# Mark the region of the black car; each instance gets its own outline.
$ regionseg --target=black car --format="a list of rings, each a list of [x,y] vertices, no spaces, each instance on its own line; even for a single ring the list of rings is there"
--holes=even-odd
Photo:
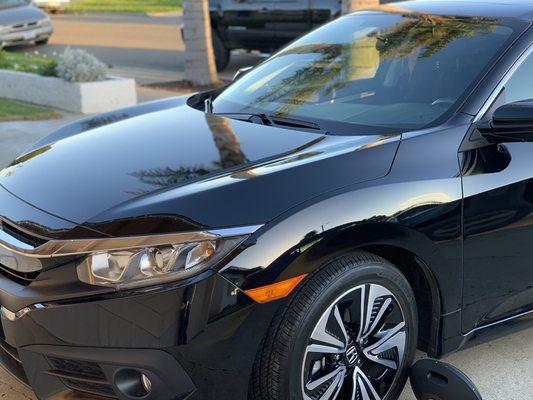
[[[341,15],[341,0],[286,0],[282,1],[262,0],[210,0],[210,9],[213,43],[217,68],[222,71],[228,64],[230,59],[230,51],[234,49],[255,50],[265,52],[271,52],[315,28]]]
[[[230,60],[232,50],[257,51],[267,53],[273,52],[304,34],[342,15],[342,0],[209,0],[213,45],[217,69],[221,71],[226,68]],[[399,0],[359,0],[360,5],[385,4],[392,3]]]
[[[461,2],[433,0],[411,1],[342,17],[299,39],[223,89],[155,102],[75,122],[40,141],[0,172],[0,249],[1,359],[6,368],[33,388],[40,399],[79,393],[123,399],[336,399],[393,400],[402,391],[416,348],[435,358],[531,323],[533,314],[533,220],[533,3],[492,0]]]

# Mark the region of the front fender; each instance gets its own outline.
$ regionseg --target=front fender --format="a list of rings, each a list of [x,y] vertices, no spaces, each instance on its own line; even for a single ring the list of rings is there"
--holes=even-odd
[[[326,260],[350,250],[378,245],[387,245],[402,248],[416,255],[429,267],[439,287],[446,287],[448,294],[443,305],[443,313],[453,311],[460,307],[461,289],[460,237],[461,233],[461,193],[456,179],[446,179],[433,182],[433,188],[425,182],[388,183],[388,177],[379,180],[364,183],[314,200],[312,204],[304,204],[263,227],[254,238],[254,244],[241,253],[222,271],[223,275],[244,290],[255,288],[312,272],[321,266]]]

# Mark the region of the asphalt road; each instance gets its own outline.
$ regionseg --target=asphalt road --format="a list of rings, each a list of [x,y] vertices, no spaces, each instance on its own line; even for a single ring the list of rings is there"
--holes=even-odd
[[[118,75],[126,75],[135,77],[141,82],[147,82],[177,80],[181,78],[180,73],[184,68],[184,44],[179,26],[183,20],[180,15],[160,17],[129,15],[93,15],[87,16],[61,15],[53,16],[55,31],[48,45],[13,48],[12,50],[21,52],[34,51],[49,55],[61,53],[66,47],[82,48],[90,52],[107,64],[113,67]],[[237,69],[256,63],[260,60],[259,56],[247,54],[238,54],[232,57],[232,62],[223,76],[232,76]]]
[[[56,31],[49,45],[40,47],[20,48],[16,51],[37,51],[47,54],[59,53],[68,46],[86,49],[114,68],[120,74],[136,77],[141,81],[159,81],[179,79],[184,65],[183,42],[178,27],[181,16],[160,17],[107,15],[93,15],[84,17],[68,16],[53,16]],[[533,396],[533,328],[486,344],[451,355],[446,360],[460,368],[470,376],[478,386],[485,400],[531,400]],[[63,124],[64,120],[50,122],[32,122],[0,123],[0,169],[17,154],[41,136]],[[12,400],[33,399],[31,392],[16,382],[6,374],[0,372],[0,398]],[[259,57],[251,55],[236,55],[224,75],[231,76],[236,69],[260,61]],[[412,393],[407,387],[400,400],[414,400]],[[76,117],[67,115],[68,120]]]

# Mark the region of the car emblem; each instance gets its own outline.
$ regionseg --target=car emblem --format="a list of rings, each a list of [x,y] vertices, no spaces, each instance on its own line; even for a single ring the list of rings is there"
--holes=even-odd
[[[358,357],[358,352],[356,347],[355,346],[351,346],[347,349],[346,354],[346,359],[350,365],[355,363],[357,361]]]

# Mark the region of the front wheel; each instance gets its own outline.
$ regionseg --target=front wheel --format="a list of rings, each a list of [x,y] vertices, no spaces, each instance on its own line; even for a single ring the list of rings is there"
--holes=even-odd
[[[367,253],[359,252],[333,259],[307,278],[287,306],[278,311],[263,341],[263,345],[254,365],[250,387],[250,398],[256,400],[392,400],[398,397],[407,379],[407,370],[413,360],[417,338],[417,313],[414,295],[406,279],[397,268],[382,258]]]

